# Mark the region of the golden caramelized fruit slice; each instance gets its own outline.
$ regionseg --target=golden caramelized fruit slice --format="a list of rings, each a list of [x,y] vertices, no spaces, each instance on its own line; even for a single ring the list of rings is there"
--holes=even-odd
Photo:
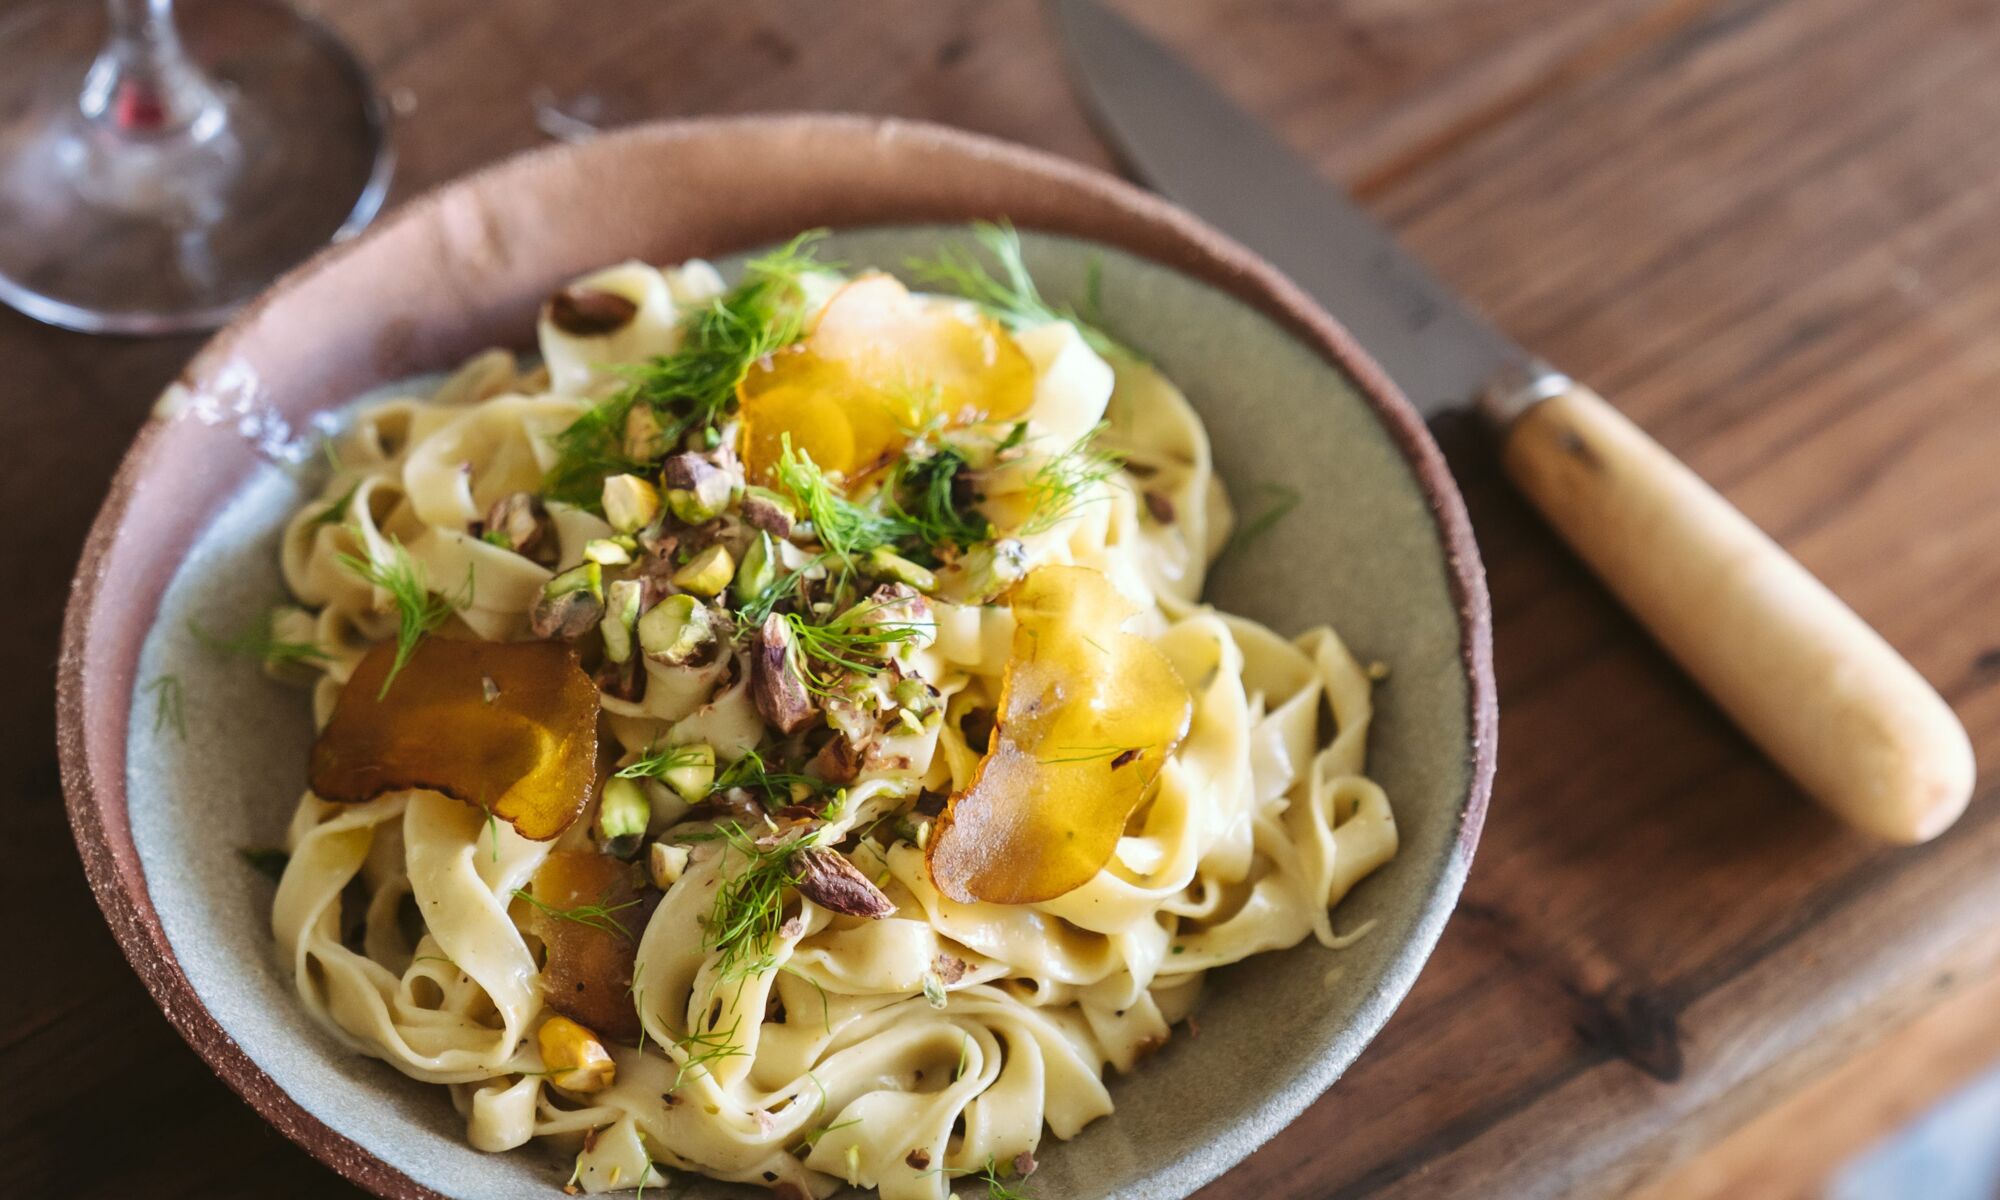
[[[1185,734],[1192,714],[1192,697],[1166,657],[1147,641],[1120,628],[1137,609],[1101,574],[1088,568],[1050,564],[1028,574],[1010,600],[1017,624],[1003,681],[998,723],[970,788],[952,798],[928,842],[927,861],[934,884],[951,899],[1016,904],[1050,900],[1086,883],[1105,864],[1164,761]]]
[[[377,699],[395,658],[395,644],[386,641],[368,651],[343,689],[331,719],[312,749],[309,784],[314,793],[328,801],[360,803],[392,791],[428,788],[508,820],[522,836],[542,841],[556,837],[582,813],[596,780],[598,692],[567,646],[553,642],[500,643],[431,637],[422,641],[388,690]]]
[[[546,952],[541,979],[546,1002],[556,1011],[609,1037],[633,1042],[641,1030],[630,990],[638,939],[657,900],[647,900],[639,867],[593,851],[558,851],[547,856],[530,883],[523,926],[542,941]]]
[[[780,456],[784,434],[823,470],[840,472],[853,481],[887,464],[904,448],[911,430],[939,423],[948,428],[1021,416],[1032,403],[1035,378],[1032,364],[1000,324],[964,304],[912,296],[893,276],[869,273],[845,285],[826,303],[807,338],[754,364],[739,387],[743,418],[743,457],[753,478],[768,478]]]

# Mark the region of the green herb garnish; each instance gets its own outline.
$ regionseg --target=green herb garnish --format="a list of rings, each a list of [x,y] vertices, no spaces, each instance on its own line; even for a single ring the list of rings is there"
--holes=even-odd
[[[1265,499],[1260,511],[1237,528],[1225,548],[1225,552],[1246,549],[1269,531],[1301,501],[1301,494],[1297,489],[1288,485],[1272,483],[1259,483],[1252,489]]]
[[[785,614],[792,638],[796,665],[806,688],[824,696],[835,688],[842,673],[851,671],[868,677],[881,670],[894,649],[918,636],[925,625],[901,620],[868,620],[869,615],[888,607],[889,601],[871,600],[854,606],[825,621],[816,623],[796,614]]]
[[[1115,758],[1119,755],[1126,753],[1129,748],[1115,746],[1093,747],[1066,747],[1058,748],[1075,753],[1059,757],[1038,758],[1037,762],[1044,765],[1054,765],[1080,763]]]
[[[186,741],[187,733],[184,712],[184,690],[178,675],[166,674],[157,677],[143,687],[142,692],[154,694],[156,702],[156,710],[152,733],[156,735],[170,724],[182,741]]]
[[[833,1132],[860,1124],[860,1118],[857,1117],[832,1125],[822,1127],[806,1135],[798,1145],[794,1148],[795,1152],[808,1151],[816,1147],[819,1141],[826,1135]]]
[[[612,474],[646,471],[653,459],[668,452],[692,432],[710,435],[710,444],[719,444],[718,424],[734,409],[737,387],[756,360],[799,339],[802,333],[801,278],[827,266],[814,261],[811,244],[823,234],[817,231],[800,235],[780,250],[748,263],[744,282],[682,322],[683,342],[678,351],[626,369],[628,385],[577,419],[555,438],[558,457],[545,482],[545,496],[594,511],[600,509],[603,480]],[[626,420],[638,405],[650,409],[659,432],[652,440],[657,453],[635,458],[625,443]]]
[[[714,836],[725,842],[729,850],[746,859],[743,869],[722,881],[705,922],[704,948],[717,954],[717,977],[724,982],[764,974],[776,966],[770,949],[782,927],[784,892],[799,882],[794,863],[799,853],[814,846],[824,829],[766,847],[734,821],[717,826]]]
[[[694,745],[680,745],[661,748],[649,747],[638,760],[614,773],[614,778],[638,779],[643,778],[664,779],[669,772],[704,760],[705,755],[714,753],[705,746],[698,751]]]
[[[289,854],[283,850],[264,848],[238,848],[238,855],[247,864],[275,882],[281,879],[289,863]]]
[[[741,788],[759,794],[759,798],[768,806],[773,803],[792,804],[795,785],[804,784],[815,794],[823,793],[828,787],[827,782],[816,776],[774,769],[754,748],[723,770],[713,783],[713,790],[719,792],[734,788]]]
[[[994,1158],[990,1155],[982,1168],[933,1168],[921,1174],[942,1174],[949,1178],[971,1178],[986,1184],[989,1200],[1033,1200],[1027,1192],[1012,1187],[1005,1181],[1010,1175],[1003,1175]]]
[[[778,482],[795,497],[812,523],[813,531],[822,546],[844,565],[852,569],[855,556],[875,547],[893,543],[911,531],[906,521],[848,500],[805,451],[794,449],[788,433],[781,438],[781,455],[777,466]]]
[[[973,225],[974,238],[999,268],[997,275],[967,250],[947,245],[932,259],[910,259],[905,266],[921,284],[945,288],[977,304],[995,318],[1016,329],[1030,328],[1061,320],[1073,324],[1091,348],[1101,354],[1115,353],[1136,359],[1134,353],[1070,307],[1053,305],[1043,298],[1025,264],[1020,237],[1010,223],[979,223]],[[1096,308],[1101,282],[1093,269],[1086,299]]]
[[[397,538],[389,537],[390,557],[386,564],[371,557],[342,553],[336,557],[340,564],[366,582],[387,592],[398,610],[397,648],[392,666],[376,697],[382,700],[421,639],[444,623],[457,607],[469,604],[474,586],[470,565],[462,595],[455,601],[431,592],[424,571]],[[357,531],[356,542],[362,541]]]
[[[343,523],[360,486],[358,481],[347,489],[345,493],[330,503],[312,518],[310,527],[315,528]],[[327,442],[330,455],[332,443]],[[335,469],[339,469],[336,462]]]
[[[1063,451],[1042,464],[1028,482],[1030,510],[1020,529],[1023,534],[1041,533],[1053,528],[1069,518],[1080,506],[1091,501],[1087,494],[1122,468],[1122,462],[1116,455],[1098,448],[1096,442],[1106,425],[1100,423]]]
[[[633,940],[631,932],[615,918],[615,913],[637,906],[641,902],[637,899],[615,905],[607,906],[601,903],[581,905],[560,909],[536,897],[524,889],[517,888],[512,891],[513,897],[526,901],[546,915],[604,932],[611,933]]]
[[[712,1064],[728,1058],[744,1056],[748,1053],[735,1043],[735,1038],[741,1023],[740,1015],[727,1031],[690,1032],[688,1036],[678,1040],[673,1044],[689,1057],[680,1065],[675,1078],[667,1091],[677,1091],[690,1072],[698,1068],[712,1073]]]
[[[957,481],[969,471],[969,462],[957,449],[947,447],[926,458],[901,460],[883,491],[892,516],[906,526],[906,537],[914,537],[934,560],[937,548],[948,545],[963,549],[992,537],[992,524],[976,510],[962,509],[957,502]]]
[[[303,665],[327,661],[328,656],[313,643],[286,641],[275,638],[272,631],[274,613],[267,612],[258,625],[227,636],[212,633],[191,620],[187,623],[190,632],[205,645],[217,651],[242,655],[270,665]]]

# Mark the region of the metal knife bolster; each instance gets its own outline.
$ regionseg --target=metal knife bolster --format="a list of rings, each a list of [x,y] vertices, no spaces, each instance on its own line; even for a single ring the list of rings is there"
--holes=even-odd
[[[1487,379],[1474,398],[1474,408],[1487,425],[1497,433],[1504,432],[1520,417],[1539,403],[1572,390],[1576,386],[1572,379],[1543,360],[1532,356],[1504,363]]]

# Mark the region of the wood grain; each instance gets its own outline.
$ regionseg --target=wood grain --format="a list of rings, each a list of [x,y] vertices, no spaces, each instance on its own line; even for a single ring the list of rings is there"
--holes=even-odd
[[[1125,4],[1379,209],[1436,267],[1527,343],[1603,393],[1770,531],[1934,680],[1971,730],[1982,776],[1960,826],[1919,850],[1886,850],[1839,829],[1756,755],[1506,488],[1475,430],[1445,428],[1492,571],[1505,736],[1496,798],[1463,907],[1411,998],[1352,1073],[1292,1128],[1205,1196],[1604,1196],[1657,1180],[1843,1064],[1993,970],[2000,953],[2000,805],[2000,366],[2000,141],[2000,10],[1976,0],[1371,0],[1342,6],[1285,0]],[[1,853],[24,966],[0,993],[0,1058],[34,1094],[0,1113],[0,1195],[353,1196],[352,1189],[262,1126],[175,1037],[121,962],[88,895],[60,816],[50,698],[62,585],[128,436],[194,343],[87,340],[0,315],[0,556],[22,584],[0,637],[17,672],[0,757],[20,820]],[[815,107],[929,116],[1104,163],[1029,0],[687,1],[347,0],[327,8],[397,101],[402,162],[394,199],[540,140],[537,105],[605,123],[684,113]]]

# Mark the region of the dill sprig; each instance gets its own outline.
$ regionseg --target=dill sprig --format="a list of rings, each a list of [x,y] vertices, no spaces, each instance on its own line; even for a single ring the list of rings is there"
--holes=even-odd
[[[275,637],[273,631],[273,613],[267,611],[259,623],[232,635],[220,635],[207,630],[191,619],[188,623],[189,631],[207,647],[217,651],[242,655],[273,666],[304,665],[327,662],[328,656],[313,643],[282,640]]]
[[[887,607],[889,601],[871,600],[856,605],[820,623],[796,614],[784,614],[790,630],[795,664],[808,689],[823,695],[833,690],[844,671],[873,676],[897,647],[918,636],[923,626],[915,622],[869,617]]]
[[[1225,552],[1245,550],[1265,535],[1301,501],[1301,494],[1296,488],[1283,484],[1265,482],[1254,485],[1253,490],[1263,498],[1263,506],[1257,514],[1247,520],[1235,530],[1225,547]]]
[[[856,1117],[831,1125],[821,1127],[805,1135],[799,1144],[794,1148],[795,1152],[809,1151],[817,1146],[818,1142],[828,1134],[860,1124],[862,1119]]]
[[[959,507],[957,481],[969,471],[968,459],[956,449],[949,446],[926,458],[905,458],[899,462],[882,494],[890,515],[906,527],[905,535],[921,543],[921,549],[934,557],[938,548],[948,545],[963,549],[992,537],[992,524],[977,510]]]
[[[614,915],[637,905],[641,900],[635,899],[610,906],[600,903],[580,905],[564,908],[554,906],[536,897],[525,889],[517,888],[511,893],[515,898],[525,901],[548,916],[633,940],[633,935]]]
[[[383,562],[372,557],[341,553],[336,561],[363,580],[389,594],[398,611],[397,649],[392,666],[376,696],[382,699],[423,637],[443,624],[459,606],[469,604],[474,584],[470,565],[463,594],[456,601],[432,592],[424,571],[398,539],[391,536],[389,561]],[[356,542],[362,541],[357,531]]]
[[[1106,426],[1101,422],[1063,451],[1044,462],[1028,480],[1029,511],[1020,528],[1022,534],[1032,534],[1044,532],[1060,524],[1091,499],[1087,494],[1119,471],[1123,464],[1119,457],[1098,447],[1096,441]]]
[[[691,432],[716,429],[734,407],[737,387],[755,361],[799,339],[802,333],[801,278],[827,265],[815,262],[811,245],[823,234],[815,231],[802,234],[780,250],[747,263],[744,282],[682,321],[683,341],[677,351],[625,369],[627,385],[573,422],[555,438],[558,457],[543,486],[547,497],[595,511],[600,507],[603,480],[610,475],[646,469],[651,464],[629,456],[624,438],[625,422],[635,406],[646,405],[661,428],[657,445],[669,449]]]
[[[773,803],[792,803],[794,785],[805,784],[814,795],[824,792],[828,785],[825,781],[815,776],[775,769],[753,748],[722,771],[715,780],[713,787],[717,792],[740,788],[759,794],[759,798],[768,806]]]
[[[1033,1200],[1029,1193],[1009,1185],[1007,1180],[1010,1176],[1002,1172],[993,1156],[988,1156],[982,1168],[933,1168],[920,1174],[944,1174],[948,1179],[970,1178],[987,1185],[988,1200]]]
[[[154,694],[156,703],[155,719],[152,732],[156,735],[170,724],[181,741],[186,741],[187,735],[184,711],[184,689],[178,675],[164,674],[153,679],[140,690],[145,693]]]
[[[1114,353],[1136,358],[1133,352],[1070,307],[1051,304],[1041,294],[1025,264],[1020,236],[1009,222],[996,223],[978,222],[972,227],[975,239],[998,267],[997,275],[970,252],[956,246],[944,246],[933,259],[909,259],[905,266],[921,284],[945,288],[969,300],[1013,329],[1029,328],[1057,321],[1072,323],[1091,348],[1101,354]],[[1098,273],[1093,267],[1089,295],[1093,309],[1097,303]]]
[[[744,867],[720,886],[705,924],[704,947],[717,954],[717,974],[724,981],[764,974],[774,965],[770,948],[783,926],[783,893],[799,881],[793,860],[814,841],[810,835],[764,848],[739,825],[733,822],[718,826],[717,833],[733,851],[747,859]]]
[[[753,630],[762,624],[766,617],[781,603],[800,598],[809,573],[816,568],[822,568],[832,562],[833,555],[823,552],[810,558],[796,571],[780,570],[776,577],[748,600],[737,606],[735,612],[740,629]]]
[[[1115,746],[1091,747],[1071,747],[1065,746],[1057,749],[1077,751],[1076,753],[1060,757],[1037,758],[1037,762],[1043,765],[1073,764],[1114,758],[1127,752],[1130,748]]]
[[[693,764],[702,758],[693,745],[680,745],[663,747],[649,746],[635,762],[615,772],[613,777],[632,779],[645,778],[664,779],[668,772]]]
[[[668,1089],[670,1093],[678,1090],[691,1071],[700,1069],[712,1075],[712,1064],[728,1058],[745,1056],[747,1052],[737,1044],[735,1039],[741,1025],[740,1015],[727,1031],[690,1032],[685,1038],[677,1039],[673,1044],[688,1056],[679,1066],[675,1079]]]
[[[771,947],[782,930],[785,892],[799,884],[799,874],[795,864],[800,853],[819,844],[829,826],[771,844],[764,844],[734,821],[718,824],[710,838],[726,843],[725,865],[731,852],[745,861],[741,870],[724,877],[704,922],[703,949],[715,952],[717,980],[727,982],[764,974],[777,966]]]
[[[805,451],[793,447],[788,433],[781,437],[781,454],[777,467],[779,483],[797,499],[812,523],[814,534],[829,554],[851,569],[855,556],[877,546],[891,544],[911,532],[909,525],[896,517],[848,500]]]

